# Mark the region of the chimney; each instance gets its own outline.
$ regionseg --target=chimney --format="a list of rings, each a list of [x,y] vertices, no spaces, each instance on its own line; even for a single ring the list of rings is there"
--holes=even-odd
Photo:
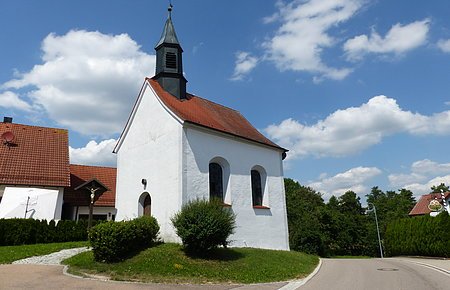
[[[12,123],[13,119],[12,117],[4,117],[4,121],[2,122],[7,123]]]

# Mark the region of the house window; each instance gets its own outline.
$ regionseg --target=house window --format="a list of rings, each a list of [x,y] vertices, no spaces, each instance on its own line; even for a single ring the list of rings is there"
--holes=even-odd
[[[252,198],[253,206],[262,206],[263,204],[263,194],[262,189],[261,174],[256,170],[251,170],[251,176],[252,194]]]
[[[224,200],[223,195],[223,171],[221,166],[217,163],[210,163],[209,166],[209,177],[210,195],[210,199],[217,198],[221,200],[222,201]]]

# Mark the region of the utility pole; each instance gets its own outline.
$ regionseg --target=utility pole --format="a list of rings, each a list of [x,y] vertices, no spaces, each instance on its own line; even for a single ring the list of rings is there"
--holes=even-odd
[[[377,216],[376,209],[375,205],[372,203],[368,203],[369,206],[370,204],[373,208],[374,213],[375,217],[376,227],[377,231],[378,239],[380,254],[381,258],[384,258],[382,246],[381,241],[379,228]],[[370,210],[370,208],[367,209]]]

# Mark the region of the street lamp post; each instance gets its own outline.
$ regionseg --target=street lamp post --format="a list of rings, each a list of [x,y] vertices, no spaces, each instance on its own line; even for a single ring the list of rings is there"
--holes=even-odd
[[[375,217],[376,226],[377,230],[378,240],[379,245],[380,253],[381,258],[384,258],[383,253],[383,251],[381,241],[379,228],[377,216],[376,209],[375,205],[372,203],[368,203],[369,206],[370,204],[373,208],[374,213]],[[367,209],[370,210],[370,208]]]

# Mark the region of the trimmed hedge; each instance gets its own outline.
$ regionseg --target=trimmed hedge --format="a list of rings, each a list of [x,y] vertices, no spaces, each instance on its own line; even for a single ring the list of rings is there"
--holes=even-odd
[[[56,224],[54,220],[47,222],[46,220],[24,219],[14,218],[16,219],[0,219],[0,246],[21,245],[25,244],[48,243],[78,241],[83,241],[87,240],[87,221],[81,221],[61,220]]]
[[[430,215],[397,220],[388,224],[385,235],[385,244],[386,254],[390,256],[404,255],[423,256],[450,257],[450,216],[446,211],[435,217],[428,216]]]
[[[128,257],[141,250],[149,247],[156,242],[157,237],[159,230],[159,225],[154,217],[143,216],[130,221],[112,222],[112,221],[100,224],[92,228],[89,232],[89,238],[95,260],[101,262],[115,262],[120,261]]]
[[[205,254],[209,251],[221,245],[225,246],[229,244],[228,238],[233,232],[235,228],[235,215],[229,208],[224,208],[222,203],[217,200],[210,201],[202,200],[195,200],[188,203],[182,207],[181,211],[171,218],[177,234],[181,239],[185,249],[189,252],[197,254]]]

